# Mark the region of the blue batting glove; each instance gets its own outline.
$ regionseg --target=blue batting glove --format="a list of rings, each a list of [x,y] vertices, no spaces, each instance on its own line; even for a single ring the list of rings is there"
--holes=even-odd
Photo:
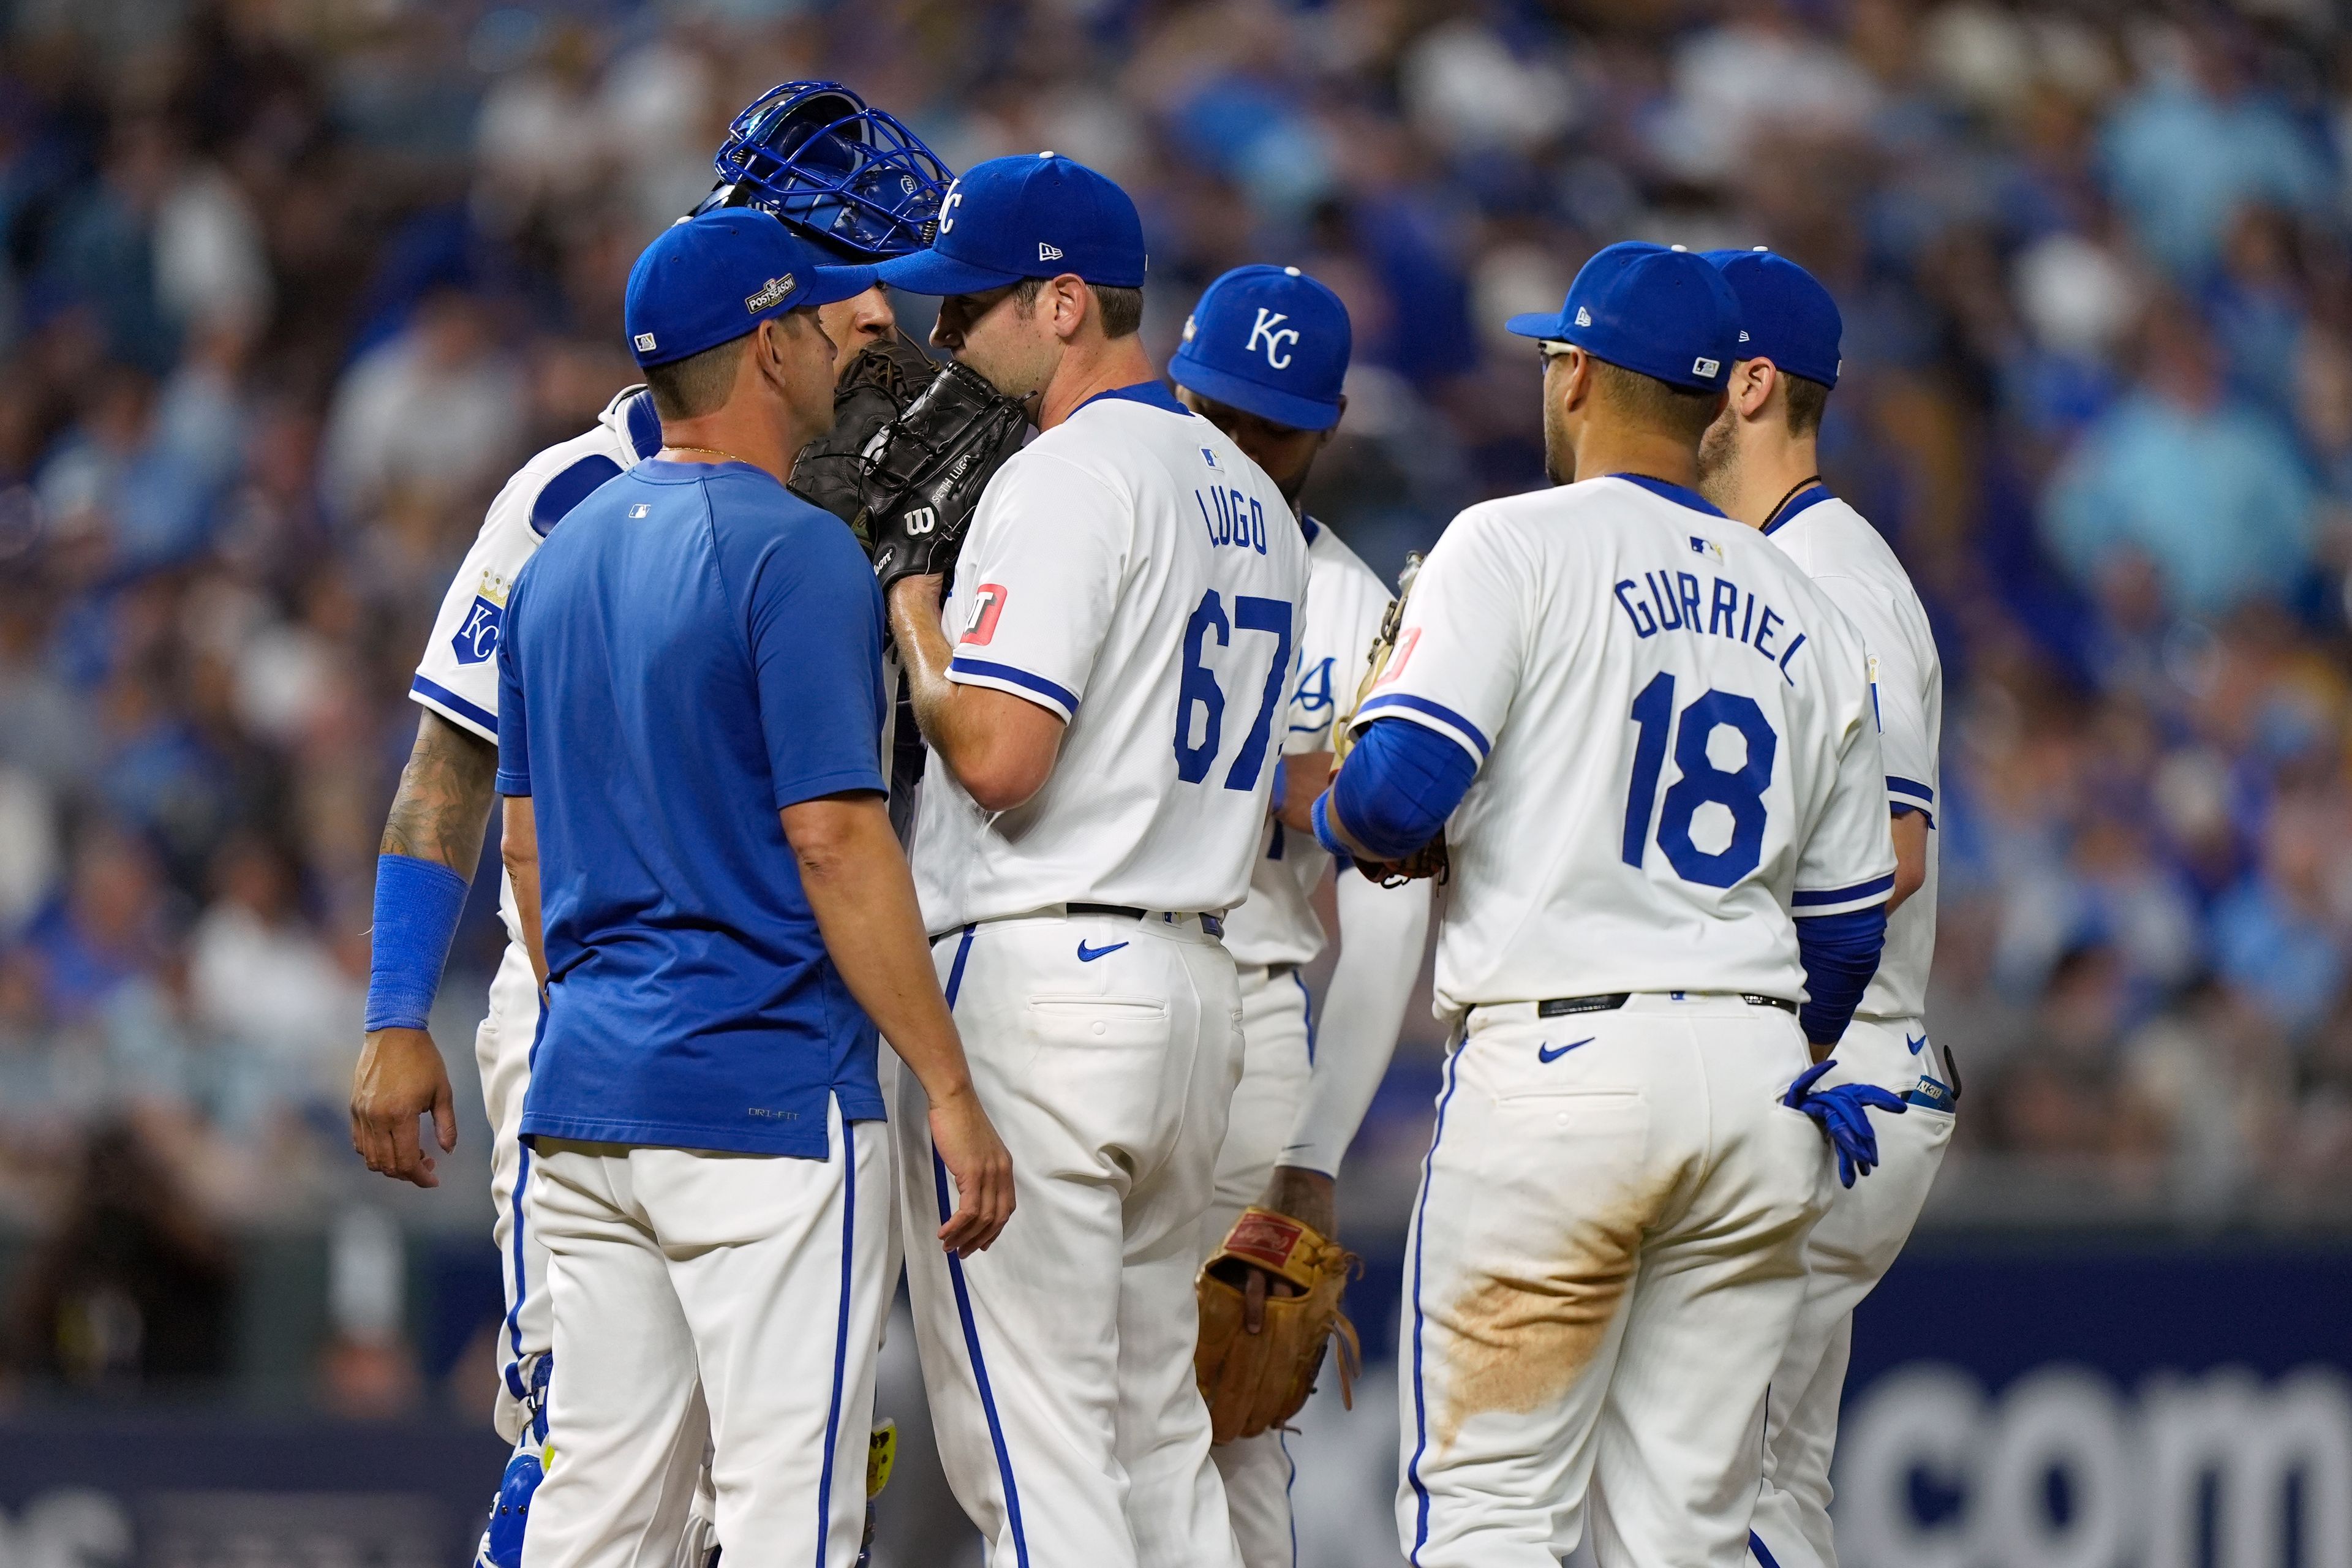
[[[1861,1083],[1842,1084],[1817,1092],[1812,1086],[1836,1064],[1832,1058],[1811,1068],[1796,1079],[1780,1102],[1812,1118],[1837,1153],[1841,1185],[1852,1189],[1858,1175],[1868,1175],[1879,1163],[1878,1146],[1866,1111],[1874,1109],[1893,1114],[1907,1114],[1907,1104],[1899,1097],[1878,1086]]]

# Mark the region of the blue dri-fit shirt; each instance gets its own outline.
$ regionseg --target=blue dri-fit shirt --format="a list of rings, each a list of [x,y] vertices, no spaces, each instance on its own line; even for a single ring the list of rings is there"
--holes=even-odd
[[[828,1095],[849,1121],[884,1118],[876,1069],[877,1033],[828,958],[780,823],[779,808],[841,792],[881,791],[884,607],[868,564],[848,530],[754,467],[651,461],[610,479],[572,510],[516,579],[500,643],[499,793],[533,797],[551,998],[524,1106],[523,1135],[826,1158]]]

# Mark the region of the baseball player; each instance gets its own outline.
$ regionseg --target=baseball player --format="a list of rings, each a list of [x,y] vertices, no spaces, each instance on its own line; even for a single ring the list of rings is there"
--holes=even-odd
[[[1350,874],[1334,887],[1344,941],[1319,1020],[1300,973],[1328,940],[1309,900],[1332,866],[1304,813],[1330,773],[1333,722],[1352,697],[1392,595],[1332,530],[1298,511],[1310,561],[1298,673],[1285,717],[1283,795],[1265,827],[1247,900],[1227,917],[1224,941],[1237,965],[1244,1018],[1244,1066],[1217,1164],[1215,1197],[1202,1237],[1213,1248],[1251,1204],[1296,1218],[1324,1237],[1336,1235],[1334,1176],[1390,1060],[1423,952],[1431,901],[1425,881],[1389,889]],[[1223,274],[1201,296],[1168,369],[1183,404],[1226,433],[1273,480],[1295,511],[1316,458],[1341,419],[1351,334],[1346,307],[1329,289],[1295,267],[1249,266]],[[1289,1498],[1293,1467],[1279,1428],[1213,1447],[1245,1568],[1284,1568],[1297,1561]],[[1244,1282],[1261,1326],[1268,1274],[1254,1268]]]
[[[430,1110],[442,1150],[455,1147],[455,1121],[440,1053],[425,1026],[490,812],[498,731],[497,648],[512,582],[558,521],[595,489],[661,448],[660,421],[649,395],[639,385],[617,394],[590,431],[538,453],[502,489],[445,597],[410,690],[425,712],[385,826],[376,889],[370,1001],[352,1104],[354,1142],[373,1170],[423,1185],[437,1185],[432,1156],[419,1146],[417,1115]],[[715,161],[720,181],[702,210],[747,205],[770,211],[831,260],[854,264],[919,247],[949,178],[943,164],[901,124],[835,82],[788,82],[770,90],[739,115]],[[500,913],[509,937],[475,1043],[492,1142],[494,1226],[506,1296],[496,1426],[517,1445],[483,1548],[503,1568],[519,1561],[524,1510],[540,1471],[538,1422],[550,1372],[544,1255],[522,1219],[530,1153],[518,1140],[539,1006],[511,887],[501,879]],[[886,289],[879,284],[818,310],[845,374],[865,363],[860,351],[898,336]]]
[[[1874,528],[1821,483],[1815,447],[1823,408],[1840,371],[1841,313],[1826,289],[1799,265],[1761,248],[1707,253],[1740,300],[1743,332],[1725,407],[1701,444],[1701,491],[1733,518],[1758,528],[1793,559],[1859,630],[1868,647],[1896,864],[1884,959],[1835,1049],[1838,1065],[1824,1081],[1874,1083],[1908,1101],[1909,1113],[1880,1128],[1881,1164],[1872,1179],[1837,1195],[1807,1243],[1808,1283],[1794,1331],[1772,1379],[1764,1450],[1764,1486],[1751,1527],[1751,1551],[1763,1568],[1833,1568],[1829,1475],[1855,1308],[1893,1264],[1923,1206],[1953,1130],[1954,1080],[1922,1018],[1935,933],[1935,808],[1942,700],[1940,662],[1924,607],[1905,570]]]
[[[989,1255],[963,1260],[913,1248],[908,1269],[931,1413],[948,1480],[1003,1568],[1231,1568],[1236,1553],[1193,1370],[1195,1267],[1243,1049],[1234,963],[1219,940],[1222,914],[1245,897],[1268,807],[1307,585],[1307,546],[1279,489],[1221,431],[1183,406],[1155,376],[1138,337],[1146,262],[1137,209],[1116,184],[1048,152],[981,163],[950,188],[931,249],[883,266],[888,282],[943,297],[934,342],[1030,412],[1041,433],[986,486],[941,602],[942,542],[926,533],[875,540],[896,637],[930,752],[912,851],[925,920],[982,1098],[1019,1165],[1022,1220]],[[905,1108],[898,1121],[906,1223],[937,1225],[951,1185]]]
[[[662,451],[593,491],[518,575],[501,642],[499,792],[507,798],[503,848],[544,1004],[520,1131],[537,1157],[526,1213],[546,1249],[556,1378],[548,1401],[547,1471],[524,1545],[525,1568],[630,1568],[678,1537],[687,1521],[677,1483],[709,1454],[718,1542],[752,1561],[849,1568],[859,1554],[877,1357],[894,1281],[886,1268],[893,1183],[877,1061],[877,1025],[927,1091],[931,1140],[958,1180],[962,1206],[935,1232],[947,1249],[984,1250],[1011,1215],[1013,1168],[979,1100],[929,963],[911,880],[885,803],[882,604],[867,562],[849,531],[782,484],[803,447],[832,425],[835,356],[815,310],[871,287],[871,267],[831,267],[767,212],[722,209],[669,228],[636,261],[625,293],[625,328],[666,426]]]
[[[1411,1235],[1402,1353],[1401,1544],[1416,1568],[1555,1568],[1591,1522],[1600,1563],[1730,1568],[1745,1556],[1767,1389],[1804,1289],[1802,1243],[1826,1196],[1822,1126],[1855,1164],[1869,1159],[1853,1095],[1812,1093],[1805,1042],[1836,1040],[1875,966],[1895,868],[1863,644],[1841,613],[1780,552],[1693,491],[1700,437],[1720,406],[1738,331],[1737,301],[1717,270],[1696,255],[1629,242],[1604,248],[1580,271],[1559,313],[1512,318],[1509,330],[1542,342],[1547,468],[1563,488],[1480,504],[1456,518],[1418,574],[1386,668],[1351,719],[1355,745],[1313,812],[1325,846],[1380,863],[1422,854],[1441,833],[1453,876],[1437,945],[1436,1002],[1455,1033]]]

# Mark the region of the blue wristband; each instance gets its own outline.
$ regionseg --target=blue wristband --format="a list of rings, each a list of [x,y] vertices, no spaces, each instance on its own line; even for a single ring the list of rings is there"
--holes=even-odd
[[[1342,869],[1350,868],[1354,863],[1352,853],[1333,828],[1328,815],[1333,792],[1328,788],[1317,796],[1310,809],[1310,818],[1318,843],[1338,859]]]
[[[379,858],[374,894],[371,973],[364,1027],[369,1032],[393,1027],[424,1029],[467,892],[467,879],[443,865],[405,855],[382,854]]]

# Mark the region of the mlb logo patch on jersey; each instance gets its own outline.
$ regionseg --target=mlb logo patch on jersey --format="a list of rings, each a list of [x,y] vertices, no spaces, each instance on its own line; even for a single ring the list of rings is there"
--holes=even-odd
[[[503,606],[478,594],[450,643],[458,664],[470,665],[481,663],[494,657],[497,651],[502,625]]]
[[[1210,468],[1216,469],[1219,466],[1213,449],[1205,447],[1200,449],[1206,464]]]
[[[1690,536],[1689,542],[1693,552],[1711,557],[1719,563],[1727,559],[1721,546],[1714,541],[1698,536]]]

